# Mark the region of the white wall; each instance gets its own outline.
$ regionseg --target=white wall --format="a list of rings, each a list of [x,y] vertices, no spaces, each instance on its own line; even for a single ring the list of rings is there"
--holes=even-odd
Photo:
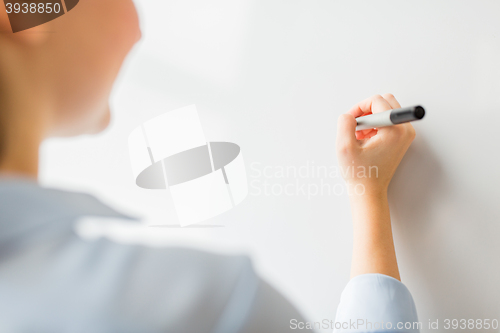
[[[257,195],[255,187],[265,181],[276,187],[298,182],[299,186],[320,185],[322,178],[258,178],[254,169],[311,166],[335,166],[336,118],[357,102],[375,93],[393,92],[403,105],[423,104],[427,110],[426,119],[414,125],[418,135],[391,184],[390,199],[401,277],[413,293],[421,320],[500,318],[500,207],[499,144],[496,125],[500,123],[500,1],[395,1],[269,0],[217,1],[192,0],[138,0],[145,38],[129,59],[113,95],[114,123],[108,131],[98,137],[48,142],[43,149],[42,182],[48,185],[93,192],[107,202],[130,213],[142,215],[146,224],[167,224],[171,227],[118,228],[115,232],[122,239],[161,244],[179,244],[219,251],[251,253],[260,272],[291,298],[311,320],[333,319],[340,294],[349,277],[351,239],[352,235],[347,195]],[[238,207],[205,223],[219,228],[175,228],[176,214],[168,191],[145,191],[134,186],[128,159],[127,136],[134,127],[158,114],[195,102],[208,140],[237,142],[241,147],[253,186],[250,196]],[[322,180],[331,186],[344,183],[338,176]]]

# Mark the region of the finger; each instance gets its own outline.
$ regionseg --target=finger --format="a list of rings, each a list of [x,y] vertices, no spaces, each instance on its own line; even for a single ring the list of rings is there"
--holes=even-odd
[[[367,134],[371,132],[373,130],[371,129],[367,129],[365,130],[361,130],[356,132],[356,138],[359,140],[365,138]]]
[[[374,136],[378,133],[378,130],[375,129],[373,130],[369,133],[365,135],[365,138],[370,138]]]
[[[350,114],[343,114],[338,118],[337,131],[337,147],[342,148],[348,148],[353,146],[357,144],[356,133],[356,128],[357,124],[355,118]]]
[[[393,109],[401,108],[401,106],[400,104],[394,96],[393,94],[387,93],[385,94],[382,95],[382,96],[390,105]]]
[[[372,137],[377,134],[378,131],[375,129],[371,129],[369,132],[364,134],[364,138],[367,139]]]
[[[371,129],[364,129],[366,130],[361,130],[357,132],[361,132],[363,136],[364,136],[373,130]]]
[[[358,140],[361,140],[370,138],[377,134],[377,130],[375,129],[367,129],[369,130],[358,131],[356,136]],[[359,132],[359,136],[358,134]]]
[[[367,135],[361,132],[356,132],[356,136],[357,140],[361,140],[365,139],[366,136]]]
[[[349,113],[355,117],[364,116],[373,113],[377,113],[393,109],[391,106],[381,95],[375,95],[357,104],[350,109]]]

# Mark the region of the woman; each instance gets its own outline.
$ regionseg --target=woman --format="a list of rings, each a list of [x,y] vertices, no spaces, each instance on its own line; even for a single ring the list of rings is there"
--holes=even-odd
[[[163,249],[117,244],[105,239],[88,242],[81,239],[74,232],[73,224],[79,217],[90,216],[129,218],[88,195],[43,188],[37,185],[39,146],[46,137],[71,136],[101,132],[111,119],[108,104],[110,91],[125,57],[140,37],[137,15],[132,0],[85,0],[70,12],[49,23],[15,34],[11,32],[5,8],[0,6],[0,188],[0,332],[285,332],[293,330],[292,320],[305,322],[292,305],[272,287],[256,275],[249,260],[244,257],[226,257],[187,249],[169,248]],[[374,314],[378,318],[391,321],[415,319],[412,297],[400,282],[392,238],[386,192],[391,177],[413,138],[414,132],[410,124],[355,134],[355,117],[371,112],[378,112],[400,106],[392,95],[374,97],[357,105],[350,113],[339,118],[338,143],[339,159],[343,166],[362,165],[379,165],[380,177],[375,179],[346,179],[351,186],[363,185],[367,194],[351,196],[355,234],[352,279],[343,295],[337,318],[342,321],[355,319],[360,316],[373,320],[373,307],[381,304],[386,311]]]

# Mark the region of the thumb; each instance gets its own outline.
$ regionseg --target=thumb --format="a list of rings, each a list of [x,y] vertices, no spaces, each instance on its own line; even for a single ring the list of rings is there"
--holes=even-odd
[[[337,149],[339,152],[343,150],[347,150],[353,147],[358,144],[355,133],[356,129],[357,123],[354,116],[350,114],[343,114],[338,118],[337,131]]]

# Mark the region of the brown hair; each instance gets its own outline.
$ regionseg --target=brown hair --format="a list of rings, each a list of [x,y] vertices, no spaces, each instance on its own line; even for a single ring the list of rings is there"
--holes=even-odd
[[[2,86],[3,81],[1,75],[0,76],[0,163],[2,162],[5,148],[6,141],[5,134],[5,126],[6,126],[4,118],[5,116],[5,107],[4,103],[5,99],[3,85]]]

